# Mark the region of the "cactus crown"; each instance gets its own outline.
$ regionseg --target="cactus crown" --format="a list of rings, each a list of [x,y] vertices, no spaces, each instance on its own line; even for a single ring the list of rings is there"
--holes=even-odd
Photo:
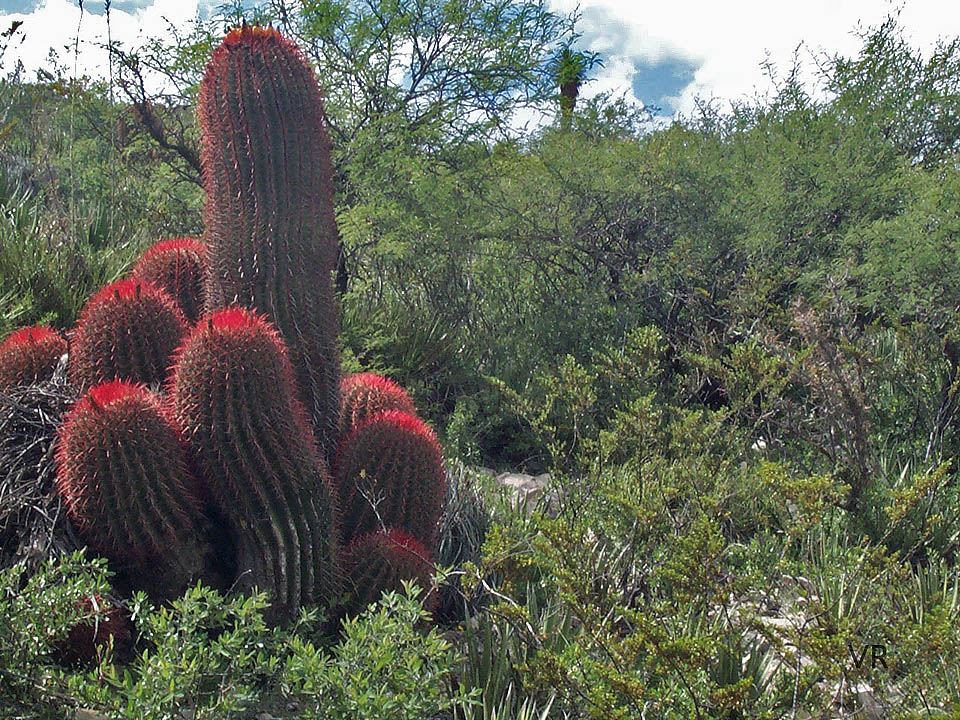
[[[79,401],[77,407],[82,408],[86,403],[96,409],[103,409],[115,402],[132,397],[142,401],[148,393],[143,385],[126,380],[113,380],[94,387]]]
[[[401,410],[414,415],[416,410],[407,392],[399,385],[385,377],[371,373],[362,373],[345,377],[341,383],[342,410],[341,414],[342,426],[341,431],[345,434],[377,413],[388,410]]]
[[[263,43],[269,41],[278,41],[282,43],[293,44],[287,40],[276,30],[270,26],[266,27],[255,25],[244,24],[229,31],[222,42],[224,46],[234,46],[242,44],[252,44]]]
[[[18,329],[8,335],[0,345],[0,352],[8,349],[39,344],[44,342],[62,340],[59,334],[54,330],[47,326],[39,325]]]
[[[414,414],[399,409],[390,409],[375,414],[367,418],[355,428],[351,435],[358,435],[375,426],[388,426],[393,430],[423,439],[442,463],[442,450],[435,433],[424,421]],[[344,446],[349,443],[345,441]]]
[[[117,300],[125,300],[140,299],[144,293],[152,293],[158,290],[153,284],[134,277],[129,277],[117,281],[102,288],[90,298],[87,304],[88,309]]]
[[[205,251],[205,246],[201,241],[195,238],[185,237],[179,237],[162,240],[154,244],[143,254],[138,262],[139,264],[157,257],[173,253],[190,253],[202,256]]]

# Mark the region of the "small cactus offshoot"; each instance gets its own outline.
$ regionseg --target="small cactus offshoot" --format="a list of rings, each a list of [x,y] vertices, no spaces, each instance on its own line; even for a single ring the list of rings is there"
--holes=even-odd
[[[341,432],[344,436],[374,414],[388,410],[399,410],[412,414],[417,413],[414,405],[406,391],[401,386],[385,377],[371,373],[361,373],[344,377],[341,383],[342,408],[341,413]]]
[[[347,613],[358,613],[371,603],[378,601],[383,592],[400,590],[402,581],[413,580],[423,589],[423,606],[429,611],[435,607],[438,595],[432,588],[433,563],[431,555],[420,541],[399,529],[388,529],[372,532],[357,538],[344,550],[343,567],[350,584],[347,607]]]
[[[7,336],[0,345],[0,390],[31,384],[49,379],[53,374],[63,354],[67,352],[67,341],[50,327],[40,325],[20,329]]]
[[[189,322],[194,324],[203,310],[204,286],[206,279],[206,246],[200,240],[193,238],[173,238],[159,241],[148,249],[135,265],[131,274],[136,278],[152,283],[165,290],[175,301]]]

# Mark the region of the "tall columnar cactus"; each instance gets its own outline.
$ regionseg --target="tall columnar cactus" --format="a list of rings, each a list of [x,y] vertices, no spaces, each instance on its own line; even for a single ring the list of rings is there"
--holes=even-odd
[[[412,414],[417,412],[406,391],[398,384],[380,375],[369,373],[362,373],[344,377],[341,383],[342,406],[341,411],[341,435],[344,436],[371,416],[387,410],[400,410]]]
[[[89,299],[80,315],[71,345],[68,370],[71,381],[79,387],[86,388],[116,379],[148,383],[159,383],[165,380],[173,354],[190,326],[170,295],[153,284],[133,277],[107,285]]]
[[[203,309],[203,296],[207,265],[205,244],[194,238],[173,238],[160,241],[147,250],[134,266],[132,274],[136,278],[150,282],[167,291],[176,302],[188,321],[192,323],[196,322]]]
[[[213,54],[200,88],[197,111],[201,130],[203,177],[207,198],[205,216],[210,268],[205,308],[212,311],[236,304],[262,311],[277,326],[289,349],[299,396],[306,407],[323,455],[330,460],[336,441],[339,422],[339,364],[336,340],[338,321],[331,273],[337,257],[337,232],[333,214],[332,167],[320,91],[310,65],[296,45],[272,29],[244,27],[231,32]]]
[[[33,326],[18,330],[9,335],[0,345],[0,390],[30,384],[48,379],[52,376],[62,355],[67,352],[67,342],[57,332],[47,326]]]
[[[426,609],[431,610],[436,605],[437,595],[432,589],[433,561],[430,553],[416,538],[398,529],[388,529],[369,533],[355,539],[344,551],[343,562],[344,571],[349,583],[350,591],[348,595],[347,612],[354,613],[361,612],[367,605],[378,600],[384,591],[399,591],[403,580],[413,580],[421,587],[424,593],[421,597]]]
[[[343,440],[336,462],[335,479],[341,500],[343,537],[345,544],[367,533],[385,528],[402,528],[432,550],[436,545],[439,519],[446,490],[446,483],[441,448],[433,431],[414,415],[396,410],[387,410],[368,419]]]
[[[335,496],[324,459],[319,455],[303,408],[294,395],[293,371],[279,334],[265,319],[248,309],[230,308],[203,317],[179,350],[169,392],[178,418],[183,424],[220,512],[226,517],[237,546],[239,570],[247,587],[256,586],[272,594],[274,619],[289,618],[298,607],[331,598],[338,587]]]
[[[138,579],[163,578],[171,593],[182,590],[188,583],[201,576],[208,549],[203,537],[199,487],[190,472],[184,438],[170,414],[162,408],[159,397],[141,385],[124,381],[113,381],[93,387],[68,413],[59,429],[57,448],[57,486],[73,524],[89,546]]]

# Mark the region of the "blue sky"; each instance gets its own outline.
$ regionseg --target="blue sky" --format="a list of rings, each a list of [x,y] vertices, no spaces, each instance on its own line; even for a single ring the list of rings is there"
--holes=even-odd
[[[764,0],[676,0],[672,2],[642,3],[637,0],[547,0],[552,9],[561,13],[580,12],[578,48],[599,52],[605,63],[582,93],[587,97],[603,91],[659,107],[663,115],[691,114],[697,99],[739,100],[769,91],[770,81],[761,68],[765,58],[784,73],[790,67],[795,51],[804,59],[827,52],[852,55],[861,47],[854,30],[879,25],[891,12],[897,14],[911,44],[925,52],[932,50],[938,40],[960,36],[960,3],[935,0],[806,0],[802,3]],[[73,54],[62,52],[63,45],[72,44],[79,24],[81,41],[77,63],[78,73],[102,74],[107,59],[102,47],[106,29],[103,0],[84,0],[81,19],[77,0],[0,0],[0,31],[16,18],[25,22],[3,57],[3,67],[9,70],[15,58],[22,59],[29,72],[46,64],[50,46],[60,49],[61,61]],[[222,0],[111,0],[111,31],[114,39],[134,44],[148,34],[163,34],[171,23],[180,27]]]

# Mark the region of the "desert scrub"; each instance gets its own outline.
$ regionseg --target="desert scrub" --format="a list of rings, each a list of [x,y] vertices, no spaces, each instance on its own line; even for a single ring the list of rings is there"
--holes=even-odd
[[[383,720],[423,720],[457,710],[463,711],[473,700],[475,693],[469,692],[453,678],[458,656],[449,642],[435,629],[423,632],[418,629],[429,617],[418,601],[421,589],[407,581],[403,593],[388,592],[363,615],[343,621],[342,639],[329,656],[320,655],[313,644],[295,636],[290,637],[290,653],[283,672],[285,690],[302,698],[302,717],[320,720],[351,720],[355,718],[379,718]]]
[[[87,560],[82,551],[56,560],[48,560],[33,573],[29,573],[27,563],[22,561],[0,571],[0,623],[5,628],[0,637],[0,707],[31,713],[28,717],[55,717],[55,709],[65,709],[59,688],[63,673],[53,664],[54,647],[66,639],[70,628],[76,624],[83,613],[81,598],[107,594],[108,588],[105,560]]]
[[[85,708],[107,717],[133,720],[183,717],[185,711],[198,720],[238,718],[297,702],[301,718],[340,718],[373,717],[395,720],[431,717],[468,706],[473,696],[454,680],[460,657],[435,628],[429,630],[417,587],[407,585],[402,593],[386,593],[378,604],[342,624],[339,635],[328,632],[329,624],[315,611],[304,611],[285,629],[270,627],[264,622],[265,594],[222,594],[199,583],[168,604],[155,605],[141,592],[124,604],[134,623],[134,649],[129,662],[120,662],[109,641],[102,646],[92,664],[82,667],[57,664],[56,648],[89,612],[84,610],[84,598],[109,596],[109,575],[104,560],[87,560],[82,552],[49,561],[29,576],[22,563],[0,571],[0,620],[9,631],[0,635],[0,706],[31,718],[64,718],[72,708]]]

